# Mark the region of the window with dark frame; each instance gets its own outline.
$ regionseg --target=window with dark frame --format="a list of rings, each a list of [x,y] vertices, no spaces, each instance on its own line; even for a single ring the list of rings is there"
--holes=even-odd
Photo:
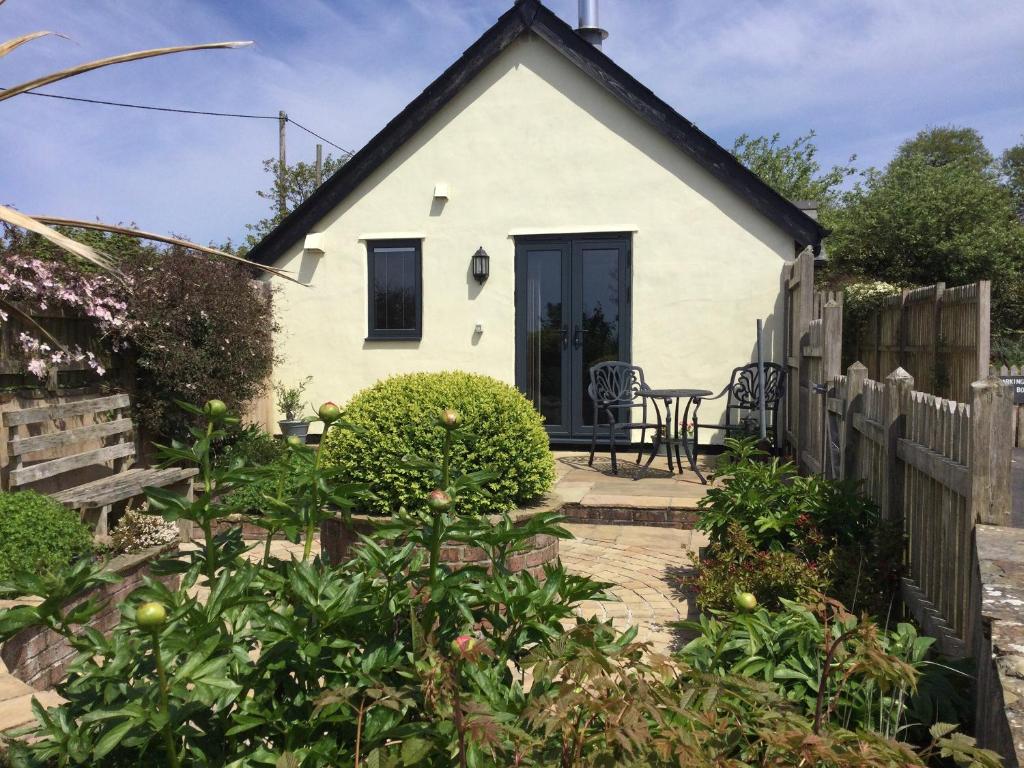
[[[420,340],[422,332],[422,269],[421,240],[395,240],[391,241],[371,241],[367,242],[369,314],[367,339],[379,340]]]

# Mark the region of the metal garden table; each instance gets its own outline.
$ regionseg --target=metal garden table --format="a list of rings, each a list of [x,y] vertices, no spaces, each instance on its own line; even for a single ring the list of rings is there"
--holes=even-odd
[[[648,468],[657,454],[660,445],[665,444],[670,474],[674,471],[673,460],[673,451],[675,455],[675,465],[680,473],[683,471],[679,449],[681,445],[692,470],[704,485],[708,482],[700,472],[697,466],[694,454],[685,433],[680,438],[680,423],[679,412],[682,399],[686,401],[682,422],[689,425],[691,408],[694,400],[712,395],[711,391],[703,389],[694,389],[679,388],[675,389],[643,389],[640,394],[655,401],[655,411],[658,418],[660,436],[653,443],[651,451],[644,468]],[[662,422],[661,411],[657,405],[657,400],[662,400],[665,407],[665,418]]]

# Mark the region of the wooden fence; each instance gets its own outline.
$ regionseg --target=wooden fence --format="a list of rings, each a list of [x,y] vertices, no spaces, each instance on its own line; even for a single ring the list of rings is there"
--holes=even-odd
[[[902,521],[907,540],[902,596],[912,615],[928,634],[937,638],[941,652],[955,656],[969,655],[972,650],[976,595],[972,595],[972,549],[975,523],[1006,525],[1010,523],[1011,431],[1012,397],[1008,387],[995,377],[972,383],[970,405],[914,390],[915,379],[903,369],[894,370],[882,383],[868,378],[868,368],[856,362],[845,375],[835,376],[826,395],[826,440],[837,461],[825,463],[826,475],[860,481],[863,491],[879,505],[884,519]]]
[[[912,374],[921,389],[950,399],[969,400],[971,383],[988,375],[990,348],[990,281],[979,282],[948,289],[944,283],[908,290],[883,300],[879,309],[868,318],[856,344],[856,358],[867,366],[870,377],[879,379],[900,366]]]
[[[806,250],[784,272],[786,396],[782,418],[784,446],[803,472],[857,481],[887,519],[902,522],[907,538],[902,596],[912,614],[947,654],[962,655],[971,652],[976,597],[970,593],[974,526],[978,523],[1009,525],[1011,449],[1017,428],[1010,389],[988,372],[990,284],[986,281],[951,289],[939,284],[904,292],[885,300],[870,320],[857,348],[866,358],[841,372],[843,296],[815,290],[813,256]]]
[[[131,361],[120,355],[112,355],[106,350],[92,320],[85,317],[68,314],[55,308],[42,313],[33,310],[31,317],[52,336],[66,347],[91,351],[103,362],[106,373],[102,379],[84,362],[74,362],[51,366],[44,380],[26,371],[21,346],[18,340],[21,333],[27,333],[43,342],[48,341],[37,329],[14,313],[8,313],[9,319],[0,323],[0,392],[76,394],[81,391],[95,388],[102,383],[116,388],[124,384],[124,378],[131,378]]]

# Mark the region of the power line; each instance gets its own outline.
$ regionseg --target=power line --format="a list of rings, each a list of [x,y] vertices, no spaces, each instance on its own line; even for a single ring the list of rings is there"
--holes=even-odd
[[[46,93],[35,91],[26,91],[28,95],[78,102],[152,111],[208,116],[250,119],[258,119],[279,120],[279,115],[265,115],[208,111],[135,104]],[[284,118],[297,127],[349,156],[354,155],[353,151],[344,148],[325,138],[290,118]]]
[[[354,152],[343,148],[302,125],[289,117],[285,117],[286,121],[294,125],[298,128],[304,131],[326,143],[336,148],[350,156],[354,154]]]
[[[69,96],[46,93],[35,91],[26,91],[27,95],[79,102],[145,110],[211,116],[254,119],[272,119],[277,120],[278,116],[217,112],[134,104]]]

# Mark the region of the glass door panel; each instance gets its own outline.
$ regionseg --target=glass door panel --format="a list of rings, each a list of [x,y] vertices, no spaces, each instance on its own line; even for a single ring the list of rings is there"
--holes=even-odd
[[[620,318],[621,248],[595,247],[585,243],[575,243],[574,248],[574,263],[578,301],[577,335],[573,339],[579,357],[579,401],[582,407],[578,424],[590,428],[593,424],[593,409],[588,393],[590,368],[597,363],[622,359],[620,339]]]
[[[547,430],[554,440],[589,440],[592,434],[593,404],[588,392],[590,367],[605,360],[629,361],[628,294],[629,241],[621,238],[563,238],[517,241],[516,254],[516,383],[544,417]]]
[[[539,244],[520,250],[517,268],[517,281],[519,288],[518,325],[520,329],[519,345],[523,348],[521,358],[520,385],[528,398],[542,415],[549,430],[564,432],[568,430],[567,405],[568,357],[566,353],[568,344],[564,315],[569,284],[565,278],[568,268],[568,249],[563,243],[550,246]]]

